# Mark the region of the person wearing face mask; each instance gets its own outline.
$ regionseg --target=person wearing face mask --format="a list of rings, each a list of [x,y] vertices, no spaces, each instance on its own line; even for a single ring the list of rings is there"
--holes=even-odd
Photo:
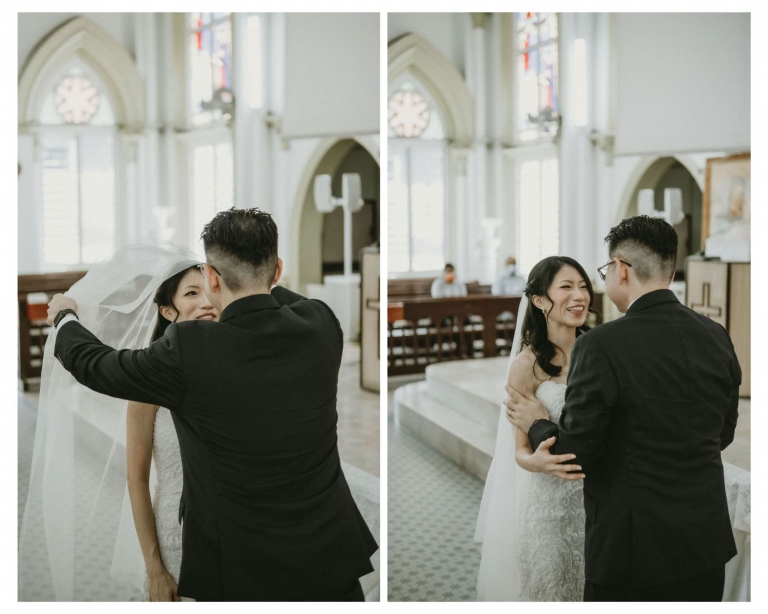
[[[432,298],[443,298],[467,296],[467,291],[466,286],[463,282],[457,281],[454,265],[450,264],[445,264],[443,276],[434,280],[431,287],[431,294]]]
[[[522,296],[525,290],[526,284],[526,278],[517,274],[516,259],[510,256],[506,261],[504,270],[502,274],[492,286],[492,294],[495,296]]]

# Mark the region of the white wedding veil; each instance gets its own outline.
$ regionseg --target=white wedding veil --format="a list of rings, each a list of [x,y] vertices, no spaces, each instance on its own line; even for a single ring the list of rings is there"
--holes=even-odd
[[[51,330],[45,348],[28,496],[19,535],[18,582],[20,601],[140,600],[145,578],[144,565],[132,517],[126,482],[125,437],[127,401],[100,395],[77,383],[53,356],[56,332]],[[80,322],[107,345],[117,349],[140,349],[148,346],[157,320],[157,307],[153,302],[155,293],[164,280],[198,262],[192,253],[173,246],[134,245],[119,249],[110,259],[94,267],[65,294],[77,302]]]
[[[515,458],[516,438],[515,427],[506,419],[506,407],[502,402],[500,412],[495,451],[483,494],[476,528],[475,541],[482,543],[482,553],[477,585],[478,601],[520,601],[520,581],[517,559],[518,520],[517,505],[519,494],[529,477],[528,473],[517,465]],[[528,298],[523,296],[517,313],[515,333],[510,354],[509,366],[520,351],[522,324],[528,305]]]

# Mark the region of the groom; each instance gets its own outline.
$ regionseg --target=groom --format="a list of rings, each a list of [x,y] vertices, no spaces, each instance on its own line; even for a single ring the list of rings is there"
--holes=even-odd
[[[162,338],[144,350],[112,350],[77,323],[75,302],[57,294],[49,305],[49,319],[57,318],[56,357],[77,381],[102,394],[165,407],[171,410],[179,440],[184,477],[180,516],[183,521],[183,557],[177,594],[201,601],[363,601],[359,578],[373,570],[370,557],[378,548],[353,499],[341,469],[337,447],[336,414],[337,381],[342,352],[342,331],[332,311],[323,302],[308,300],[280,287],[269,290],[280,278],[283,262],[277,257],[278,232],[270,215],[257,209],[233,209],[217,214],[201,233],[207,261],[203,267],[208,299],[221,311],[220,322],[193,321],[170,325]]]
[[[508,387],[508,420],[528,434],[532,449],[554,436],[558,440],[550,449],[552,454],[574,453],[584,472],[584,501],[586,516],[585,570],[585,601],[722,601],[725,563],[736,554],[726,498],[721,451],[733,441],[737,417],[741,372],[730,338],[722,326],[680,304],[668,286],[674,274],[677,249],[676,231],[663,220],[639,216],[624,220],[606,236],[611,261],[599,269],[609,297],[626,317],[602,325],[579,337],[572,350],[565,405],[558,425],[546,419],[549,414],[527,390],[525,395]]]

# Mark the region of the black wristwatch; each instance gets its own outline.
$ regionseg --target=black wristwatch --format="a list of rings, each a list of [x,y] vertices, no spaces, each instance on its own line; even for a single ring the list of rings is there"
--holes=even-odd
[[[79,321],[76,311],[72,309],[63,309],[58,312],[54,319],[53,324],[54,328],[56,328],[60,322],[66,315],[71,314],[75,316]]]

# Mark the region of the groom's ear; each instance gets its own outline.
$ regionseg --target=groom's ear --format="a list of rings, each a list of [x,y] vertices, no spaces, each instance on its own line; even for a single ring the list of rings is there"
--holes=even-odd
[[[282,273],[283,263],[281,258],[277,258],[277,264],[275,273],[271,286],[273,286],[277,284],[280,278]]]
[[[212,293],[219,293],[221,290],[221,283],[218,275],[212,267],[206,263],[203,267],[203,273],[205,277],[207,285]]]

